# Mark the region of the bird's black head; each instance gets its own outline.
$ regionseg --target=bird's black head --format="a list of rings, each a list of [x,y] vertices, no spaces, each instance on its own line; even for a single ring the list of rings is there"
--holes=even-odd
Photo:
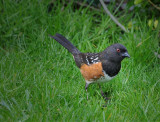
[[[105,49],[103,53],[105,59],[106,58],[109,60],[113,62],[120,63],[124,58],[128,57],[129,58],[130,57],[126,48],[126,47],[121,44],[117,44],[119,43],[115,44],[114,44]]]

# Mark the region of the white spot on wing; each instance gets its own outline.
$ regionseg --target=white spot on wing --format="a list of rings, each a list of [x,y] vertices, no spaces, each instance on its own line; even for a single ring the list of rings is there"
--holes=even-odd
[[[98,60],[98,57],[97,57],[93,60]]]
[[[87,57],[86,55],[86,59],[88,66],[89,64],[89,62]]]

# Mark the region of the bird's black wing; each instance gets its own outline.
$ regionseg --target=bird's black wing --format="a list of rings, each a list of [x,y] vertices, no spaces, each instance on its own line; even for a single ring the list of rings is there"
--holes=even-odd
[[[87,64],[88,65],[94,64],[95,63],[100,62],[99,55],[99,53],[83,53],[82,55],[83,63]]]

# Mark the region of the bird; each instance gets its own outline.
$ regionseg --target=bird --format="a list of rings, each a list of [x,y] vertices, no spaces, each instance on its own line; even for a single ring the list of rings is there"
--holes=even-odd
[[[126,48],[126,47],[121,44],[117,43],[110,46],[105,49],[104,51],[96,53],[83,53],[78,50],[73,44],[62,35],[58,33],[57,32],[54,36],[50,35],[49,36],[55,40],[68,50],[73,56],[76,64],[78,68],[79,68],[82,75],[85,80],[85,88],[87,95],[87,101],[88,99],[88,94],[87,89],[89,85],[94,83],[98,83],[99,87],[100,88],[102,97],[103,97],[107,100],[108,100],[107,96],[106,98],[101,88],[100,82],[107,82],[113,79],[119,72],[121,68],[121,61],[125,58],[127,57],[130,58],[130,56]]]

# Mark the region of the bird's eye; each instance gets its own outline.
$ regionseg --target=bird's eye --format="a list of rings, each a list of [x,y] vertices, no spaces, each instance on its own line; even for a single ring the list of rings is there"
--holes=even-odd
[[[117,49],[117,52],[120,52],[120,49]]]

